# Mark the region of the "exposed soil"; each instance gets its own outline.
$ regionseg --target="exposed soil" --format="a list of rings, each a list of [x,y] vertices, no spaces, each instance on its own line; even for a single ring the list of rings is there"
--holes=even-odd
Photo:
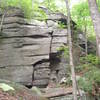
[[[17,100],[17,98],[12,96],[7,93],[2,91],[1,89],[0,91],[0,100]]]
[[[18,93],[14,94],[16,93],[11,93],[5,92],[1,90],[0,91],[0,100],[47,100],[41,97],[36,95],[32,95],[28,93],[26,92],[28,91],[22,91]]]

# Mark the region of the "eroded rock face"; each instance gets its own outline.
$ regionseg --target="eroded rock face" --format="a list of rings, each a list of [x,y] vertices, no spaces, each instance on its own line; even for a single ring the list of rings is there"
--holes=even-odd
[[[57,56],[59,55],[58,48],[67,43],[67,30],[58,28],[57,23],[51,19],[47,20],[47,22],[41,21],[43,22],[36,21],[34,20],[30,22],[32,23],[27,23],[24,18],[24,15],[20,9],[15,8],[11,9],[13,8],[9,9],[5,15],[4,19],[3,24],[2,30],[0,38],[0,77],[1,79],[5,79],[20,83],[24,84],[25,85],[33,85],[41,87],[46,87],[50,81],[51,80],[55,77],[56,77],[55,80],[57,83],[62,77],[66,76],[66,61],[63,57]],[[0,16],[0,18],[2,18],[2,16]],[[62,52],[61,56],[63,54]]]
[[[11,80],[16,82],[21,83],[26,85],[27,84],[32,84],[32,75],[34,71],[33,66],[36,62],[40,61],[43,59],[49,59],[50,40],[49,32],[50,32],[47,28],[47,27],[34,26],[30,25],[26,25],[26,22],[25,22],[23,13],[20,11],[21,10],[16,8],[12,9],[13,8],[9,9],[6,15],[5,16],[3,24],[0,42],[0,78],[5,79]]]

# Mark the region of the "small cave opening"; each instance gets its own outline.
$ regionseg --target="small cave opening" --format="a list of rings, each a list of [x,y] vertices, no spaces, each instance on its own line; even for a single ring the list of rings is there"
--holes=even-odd
[[[32,84],[28,85],[25,85],[25,87],[28,87],[26,88],[30,89],[32,88]]]

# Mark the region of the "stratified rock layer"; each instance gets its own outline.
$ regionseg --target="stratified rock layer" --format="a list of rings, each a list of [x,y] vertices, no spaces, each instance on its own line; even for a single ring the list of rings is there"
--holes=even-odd
[[[27,23],[21,10],[17,8],[9,8],[6,13],[3,22],[2,31],[0,34],[0,78],[9,80],[24,84],[25,85],[35,85],[40,87],[44,87],[47,86],[50,81],[50,80],[54,80],[57,82],[59,82],[65,75],[66,77],[66,59],[65,61],[64,57],[60,57],[61,54],[62,56],[62,52],[59,56],[59,51],[58,49],[62,46],[67,43],[67,31],[68,30],[57,27],[59,26],[57,22],[59,19],[54,18],[52,19],[49,18],[46,23],[43,20],[42,22],[34,20],[29,23]],[[61,18],[62,15],[57,15],[57,18]],[[2,14],[0,17],[1,18],[0,21],[2,20]]]

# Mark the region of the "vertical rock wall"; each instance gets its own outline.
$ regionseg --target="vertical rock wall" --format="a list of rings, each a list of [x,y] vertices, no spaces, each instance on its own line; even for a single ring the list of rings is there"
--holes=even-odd
[[[57,83],[62,77],[66,76],[66,61],[63,56],[59,56],[64,54],[62,52],[62,54],[58,51],[59,47],[66,44],[67,42],[67,30],[58,28],[58,23],[53,19],[46,20],[48,21],[46,22],[42,21],[42,22],[34,20],[29,23],[27,23],[21,10],[17,8],[11,8],[6,12],[3,23],[2,31],[0,34],[0,78],[9,80],[24,84],[25,85],[30,85],[32,84],[36,86],[42,87],[46,87],[50,81],[51,80],[55,80]],[[0,23],[2,19],[2,14],[0,17]]]
[[[28,25],[24,19],[24,15],[20,9],[14,8],[10,8],[5,15],[3,23],[2,31],[0,34],[0,77],[1,79],[5,79],[13,81],[27,85],[28,84],[32,84],[32,75],[34,71],[33,64],[34,64],[39,61],[40,61],[43,59],[49,59],[49,50],[50,40],[49,31],[46,27],[42,27],[34,25]],[[0,16],[0,17],[2,21],[2,16]]]

